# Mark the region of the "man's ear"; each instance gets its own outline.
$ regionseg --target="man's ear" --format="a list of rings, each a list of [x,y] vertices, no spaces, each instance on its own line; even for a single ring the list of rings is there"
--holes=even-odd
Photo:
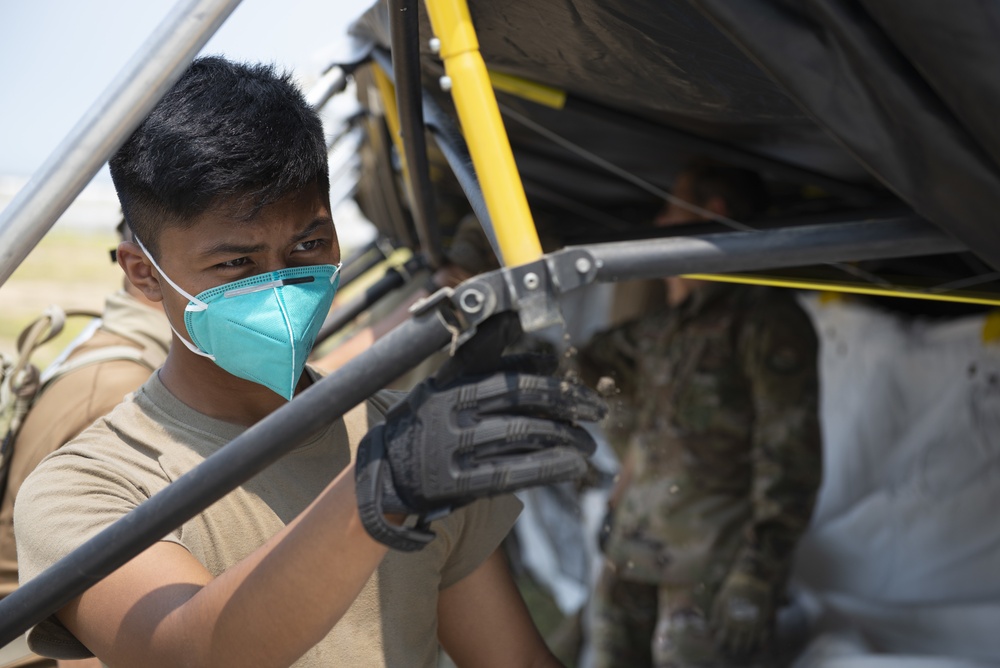
[[[710,197],[702,207],[703,208],[719,216],[730,218],[730,213],[724,198],[720,196],[716,195]]]
[[[154,271],[152,264],[136,243],[129,241],[122,241],[117,248],[117,261],[129,281],[149,300],[153,302],[159,302],[163,300],[161,285],[159,278]]]

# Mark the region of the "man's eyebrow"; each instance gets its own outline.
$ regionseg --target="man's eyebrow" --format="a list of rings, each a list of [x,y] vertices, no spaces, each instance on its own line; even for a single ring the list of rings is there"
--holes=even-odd
[[[213,245],[199,252],[199,255],[207,257],[217,255],[247,255],[260,252],[266,249],[264,244],[246,245],[223,241]]]
[[[266,244],[244,245],[226,241],[222,241],[199,251],[199,255],[206,257],[218,255],[248,255],[266,250]],[[296,243],[310,236],[320,227],[333,224],[332,218],[324,216],[314,220],[305,228],[292,238],[292,243]]]
[[[328,224],[332,226],[333,222],[332,218],[325,216],[321,216],[316,219],[300,232],[293,236],[292,243],[296,243],[315,233],[317,229]]]

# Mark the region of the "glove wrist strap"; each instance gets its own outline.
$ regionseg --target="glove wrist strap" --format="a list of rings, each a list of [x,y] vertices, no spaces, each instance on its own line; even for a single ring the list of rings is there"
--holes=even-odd
[[[376,540],[396,550],[408,552],[418,551],[434,539],[435,534],[419,525],[413,528],[393,525],[385,519],[382,501],[387,465],[382,428],[380,424],[366,436],[365,441],[359,449],[356,473],[356,482],[359,516],[366,531]]]

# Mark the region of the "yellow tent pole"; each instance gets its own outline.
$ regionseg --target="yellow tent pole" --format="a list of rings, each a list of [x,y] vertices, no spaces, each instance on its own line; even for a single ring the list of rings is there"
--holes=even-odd
[[[542,250],[500,113],[465,0],[425,0],[433,30],[440,43],[440,51],[463,133],[479,180],[505,265],[512,266],[536,260],[542,256]]]
[[[517,76],[489,70],[489,77],[494,89],[558,110],[563,109],[566,103],[567,94],[563,90]]]
[[[392,141],[395,146],[400,162],[404,183],[408,189],[407,167],[404,148],[402,144],[401,129],[394,85],[382,68],[376,65],[372,68],[375,82],[384,106],[383,110]]]
[[[933,293],[917,289],[897,288],[892,289],[833,281],[813,279],[797,279],[739,274],[687,274],[685,278],[722,282],[844,293],[950,302],[1000,306],[1000,297],[991,297],[983,295],[951,293]]]
[[[395,88],[392,82],[380,66],[372,67],[376,86],[383,101],[384,108],[383,111],[394,143],[397,143],[397,149],[402,151],[400,128],[400,124],[395,92]],[[401,153],[400,160],[405,159]]]

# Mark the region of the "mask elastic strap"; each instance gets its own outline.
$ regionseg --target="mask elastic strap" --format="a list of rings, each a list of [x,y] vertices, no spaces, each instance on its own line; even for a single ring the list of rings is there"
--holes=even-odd
[[[169,277],[159,266],[138,237],[133,234],[133,238],[158,272],[178,293],[187,298],[190,302],[186,308],[187,311],[202,311],[207,309],[208,305],[191,295],[174,282]]]
[[[189,341],[174,328],[172,324],[170,324],[170,328],[184,345],[192,352],[203,357],[205,357],[213,361],[217,358],[213,355],[205,352],[196,347],[194,344]]]
[[[188,299],[190,302],[185,310],[189,311],[205,311],[208,305],[192,296],[171,280],[167,274],[161,269],[139,238],[133,234],[133,239],[139,246],[154,267],[165,280],[180,294]],[[168,325],[181,342],[192,352],[196,354],[210,359],[214,361],[215,356],[201,350],[180,333],[168,319]]]

